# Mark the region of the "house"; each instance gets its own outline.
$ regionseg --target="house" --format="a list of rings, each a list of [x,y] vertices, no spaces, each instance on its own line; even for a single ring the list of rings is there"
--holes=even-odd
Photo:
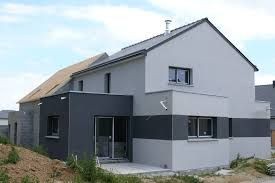
[[[270,117],[270,102],[255,101],[254,73],[257,69],[208,19],[205,18],[170,31],[168,28],[164,33],[138,43],[128,46],[113,54],[96,60],[89,66],[84,69],[74,72],[69,79],[67,91],[52,93],[45,96],[38,95],[35,100],[39,107],[39,119],[32,122],[39,124],[39,144],[47,148],[49,155],[55,158],[64,159],[72,154],[80,156],[84,154],[95,155],[103,162],[110,160],[128,160],[132,162],[157,166],[170,169],[174,171],[228,166],[233,159],[239,154],[244,157],[253,156],[264,158],[270,157],[270,135],[269,131]],[[30,134],[37,133],[37,129],[33,128]],[[26,105],[21,100],[20,105]]]
[[[275,81],[273,81],[273,84],[263,85],[259,85],[255,87],[256,91],[256,99],[259,100],[270,101],[271,105],[270,111],[270,119],[271,117],[270,124],[271,141],[271,145],[274,149],[275,145]]]
[[[9,136],[8,135],[8,115],[10,111],[11,113],[11,110],[4,110],[0,111],[0,136],[5,137]]]

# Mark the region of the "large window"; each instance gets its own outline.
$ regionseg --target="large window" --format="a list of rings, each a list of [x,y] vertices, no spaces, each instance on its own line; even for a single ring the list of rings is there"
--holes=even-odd
[[[59,116],[49,116],[48,118],[47,135],[50,136],[59,136]]]
[[[191,76],[192,75],[191,73],[191,69],[187,68],[170,67],[169,68],[169,82],[172,83],[176,83],[190,85],[191,83],[191,78],[192,80]]]
[[[190,138],[207,137],[213,137],[213,120],[212,118],[202,117],[189,117],[188,124],[188,135]]]

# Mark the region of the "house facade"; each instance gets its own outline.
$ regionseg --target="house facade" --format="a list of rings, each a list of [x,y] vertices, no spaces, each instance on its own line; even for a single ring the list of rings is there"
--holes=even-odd
[[[80,155],[84,153],[95,155],[102,161],[111,159],[124,160],[166,168],[176,171],[181,170],[199,169],[226,166],[239,154],[244,157],[253,156],[264,158],[270,157],[270,140],[269,125],[270,119],[269,102],[255,101],[254,72],[258,70],[231,42],[224,37],[208,19],[202,19],[169,32],[127,47],[112,55],[93,62],[91,66],[72,74],[69,91],[63,92],[40,98],[40,122],[39,143],[47,148],[51,156],[64,159],[71,154]]]
[[[273,84],[261,85],[256,86],[256,98],[257,100],[261,100],[270,101],[271,105],[270,103],[270,125],[271,141],[271,145],[274,149],[275,145],[275,81],[273,81]]]

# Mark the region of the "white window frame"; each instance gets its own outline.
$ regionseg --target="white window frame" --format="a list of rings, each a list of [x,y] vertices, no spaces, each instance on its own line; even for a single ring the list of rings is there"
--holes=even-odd
[[[189,136],[188,134],[188,138],[213,138],[213,129],[214,131],[213,122],[213,118],[209,117],[191,117],[188,119],[196,119],[197,127],[197,136]],[[211,120],[211,135],[200,135],[199,130],[200,129],[199,126],[199,120],[202,119]],[[189,130],[188,133],[189,135]]]
[[[187,85],[191,85],[192,83],[192,69],[190,68],[186,68],[171,66],[169,66],[169,73],[170,71],[170,69],[175,69],[176,71],[176,81],[170,81],[170,73],[169,74],[168,78],[169,82],[169,83],[173,83]],[[178,72],[178,70],[183,70],[184,72],[188,72],[188,82],[186,83],[185,81],[181,82],[178,81],[179,77]]]

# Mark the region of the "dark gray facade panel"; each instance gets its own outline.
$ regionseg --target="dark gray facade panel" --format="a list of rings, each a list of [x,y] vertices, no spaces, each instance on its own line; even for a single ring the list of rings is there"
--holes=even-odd
[[[217,117],[216,120],[216,127],[217,125],[216,132],[216,138],[221,139],[230,137],[229,136],[229,118],[223,117]]]
[[[40,106],[40,141],[39,139],[40,144],[46,148],[48,153],[49,153],[50,157],[55,158],[61,159],[65,160],[68,156],[68,138],[69,116],[69,95],[67,94],[61,94],[63,95],[58,95],[41,99],[42,104]],[[47,138],[47,127],[48,117],[55,115],[59,116],[59,139]],[[61,101],[61,96],[67,98],[62,100]]]
[[[131,119],[132,113],[132,96],[107,95],[97,94],[74,93],[70,93],[70,117],[69,148],[69,154],[76,154],[80,156],[84,154],[89,154],[94,155],[94,116],[129,116],[129,119]],[[131,120],[129,120],[128,125],[128,150],[132,149],[132,133],[131,126],[132,128]],[[128,151],[128,157],[131,161],[132,157],[132,152]]]
[[[270,137],[270,119],[251,119],[237,118],[233,118],[232,121],[232,136],[235,137]]]
[[[271,130],[275,130],[275,119],[274,118],[270,120],[270,128]]]
[[[187,140],[188,138],[188,116],[180,115],[174,115],[172,116],[173,120],[173,140]]]
[[[172,140],[172,115],[156,115],[154,116],[134,116],[133,119],[133,137],[135,138],[154,139],[168,140]]]

